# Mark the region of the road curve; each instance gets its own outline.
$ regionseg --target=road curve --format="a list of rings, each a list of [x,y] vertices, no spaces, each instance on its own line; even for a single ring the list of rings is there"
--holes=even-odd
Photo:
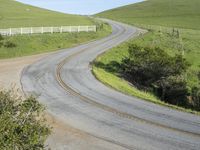
[[[103,39],[95,41],[72,48],[59,51],[25,68],[22,73],[21,82],[24,92],[28,94],[33,94],[38,96],[41,102],[47,106],[49,113],[61,120],[65,123],[89,135],[118,147],[110,147],[110,149],[117,149],[162,150],[200,150],[200,117],[198,116],[182,112],[141,100],[121,93],[107,87],[95,79],[91,72],[91,68],[90,64],[98,55],[111,48],[125,41],[134,36],[138,36],[138,29],[124,24],[108,20],[105,20],[113,27],[113,33],[109,36]],[[103,149],[102,146],[96,149]]]

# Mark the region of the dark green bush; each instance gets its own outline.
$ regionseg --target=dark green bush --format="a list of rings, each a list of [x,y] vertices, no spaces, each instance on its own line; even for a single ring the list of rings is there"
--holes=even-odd
[[[197,76],[200,82],[200,70],[197,74]]]
[[[15,98],[15,96],[9,92],[5,92],[1,91],[0,94],[0,149],[16,149],[31,150],[44,149],[44,143],[47,137],[50,133],[50,129],[49,128],[45,123],[45,121],[41,115],[44,109],[44,107],[40,104],[38,102],[35,98],[31,97],[28,98],[24,100],[17,98]]]
[[[3,45],[3,41],[0,41],[0,49]]]
[[[196,108],[199,112],[200,110],[200,87],[193,87],[192,90],[192,98],[191,96],[192,100],[192,103],[194,108]]]
[[[129,56],[123,59],[121,66],[123,76],[128,80],[138,87],[138,88],[150,91],[154,91],[162,100],[172,104],[185,105],[185,100],[188,94],[187,89],[187,84],[185,80],[182,75],[185,73],[189,65],[185,59],[181,55],[171,56],[162,49],[155,47],[156,48],[146,47],[142,47],[135,45],[129,45]]]
[[[0,34],[0,41],[4,40],[3,36]]]
[[[175,76],[184,73],[187,69],[189,65],[186,60],[181,56],[183,55],[177,55],[173,57],[169,55],[163,50],[159,48],[153,48],[147,47],[143,48],[136,45],[130,45],[129,48],[129,55],[127,58],[123,59],[122,64],[123,71],[129,78],[129,79],[134,81],[140,84],[145,86],[149,86],[158,81],[162,79],[165,79],[171,76]]]
[[[3,41],[4,39],[2,35],[0,33],[0,47],[4,46],[3,45]]]
[[[156,83],[156,87],[154,87],[154,91],[161,99],[162,100],[168,103],[181,106],[187,106],[188,104],[187,100],[188,92],[187,83],[185,79],[180,76],[176,77],[170,77],[161,81],[158,82],[160,83]]]
[[[3,45],[4,47],[8,48],[12,48],[16,47],[16,44],[10,41],[5,41]]]

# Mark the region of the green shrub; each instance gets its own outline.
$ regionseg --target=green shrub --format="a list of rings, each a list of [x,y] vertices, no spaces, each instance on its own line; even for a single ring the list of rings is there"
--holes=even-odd
[[[135,45],[130,44],[129,49],[129,56],[123,59],[121,64],[122,72],[123,76],[132,83],[139,88],[145,90],[153,92],[163,100],[169,103],[173,104],[182,105],[186,105],[186,101],[188,93],[187,88],[187,84],[183,76],[189,66],[188,62],[180,55],[171,56],[162,49],[155,47],[154,48],[148,47],[142,47]]]
[[[0,33],[0,41],[2,41],[4,39],[2,35]]]
[[[189,105],[187,99],[188,94],[189,94],[187,86],[187,83],[185,79],[181,76],[173,76],[166,79],[159,81],[159,83],[156,83],[156,87],[154,87],[154,93],[164,101],[171,104],[181,106],[187,106]]]
[[[193,107],[199,111],[200,111],[200,72],[198,72],[198,75],[197,73],[199,81],[198,86],[193,87],[191,93],[191,99],[192,103],[191,101]]]
[[[0,41],[0,49],[3,45],[3,41]]]
[[[5,41],[3,45],[4,47],[8,48],[12,48],[16,47],[16,44],[10,41]]]
[[[197,76],[200,82],[200,70],[197,75]]]
[[[0,49],[3,45],[3,41],[4,39],[2,35],[0,33]]]
[[[0,149],[14,149],[35,150],[44,149],[44,143],[47,137],[50,133],[50,131],[49,127],[45,124],[45,120],[43,118],[41,114],[43,112],[44,108],[34,97],[30,97],[24,100],[20,98],[15,98],[17,97],[9,92],[0,91]]]
[[[200,87],[193,87],[192,90],[192,98],[191,96],[192,100],[193,107],[199,111],[200,111]]]

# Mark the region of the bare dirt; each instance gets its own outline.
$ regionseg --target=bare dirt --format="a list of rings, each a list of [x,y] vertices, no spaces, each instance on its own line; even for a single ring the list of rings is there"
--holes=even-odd
[[[31,64],[36,61],[40,59],[41,59],[47,55],[48,54],[40,54],[38,55],[29,56],[21,57],[17,58],[7,59],[0,60],[0,88],[8,90],[12,88],[19,89],[19,90],[21,89],[20,78],[21,73],[24,67],[25,67],[30,64]]]

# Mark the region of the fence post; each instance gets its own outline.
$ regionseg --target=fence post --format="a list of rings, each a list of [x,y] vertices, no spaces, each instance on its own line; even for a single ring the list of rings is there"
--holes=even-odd
[[[80,26],[78,26],[78,33],[80,30]]]
[[[12,29],[10,27],[9,33],[11,37],[12,34]]]
[[[84,31],[88,32],[92,31],[96,32],[97,31],[97,27],[95,26],[82,26],[78,25],[80,26],[66,26],[66,29],[65,26],[61,26],[59,29],[59,27],[56,27],[56,32],[60,29],[60,33],[66,32],[70,32],[70,33],[74,31],[75,32],[79,32]],[[5,33],[3,33],[10,36],[13,35],[17,33],[22,35],[25,34],[34,34],[34,27],[28,27],[30,28],[26,27],[27,28],[20,27],[22,28],[17,28],[17,31],[16,32],[11,28],[6,29]],[[44,29],[44,27],[37,27],[37,30],[36,28],[35,33],[40,33],[42,34],[46,32],[47,30]],[[48,30],[48,32],[54,33],[54,28],[53,26],[51,27],[46,27]],[[164,30],[166,28],[162,28],[160,25],[160,30]],[[25,29],[29,30],[27,31],[27,33]],[[150,25],[149,28],[152,28]]]
[[[60,28],[60,33],[62,33],[62,25]]]
[[[92,31],[95,32],[95,26],[92,26]]]
[[[53,32],[53,27],[51,27],[51,35]]]

